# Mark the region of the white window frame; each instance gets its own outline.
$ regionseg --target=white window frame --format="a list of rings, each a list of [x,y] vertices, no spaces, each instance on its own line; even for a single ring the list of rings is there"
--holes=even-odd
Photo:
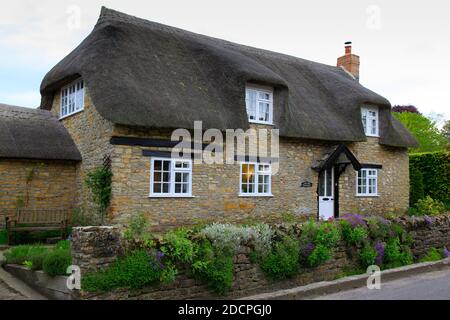
[[[378,169],[368,168],[363,168],[358,172],[356,172],[356,195],[359,197],[377,197],[379,196],[378,191],[378,177],[379,171]],[[359,175],[360,171],[362,173],[363,171],[366,172],[365,183],[366,191],[364,192],[359,192],[360,186],[359,181],[360,183]],[[375,191],[371,193],[369,193],[369,186],[371,179],[375,179]]]
[[[150,180],[150,198],[192,198],[192,186],[193,164],[193,160],[166,158],[160,158],[156,157],[151,159]],[[154,166],[155,161],[163,161],[170,162],[170,170],[169,193],[154,193],[154,186],[155,164]],[[188,193],[175,193],[175,181],[176,173],[189,173],[188,189]],[[177,168],[176,165],[178,162],[189,163],[189,168]]]
[[[269,163],[247,162],[240,162],[239,189],[239,197],[273,197],[272,190],[272,165]],[[244,193],[242,188],[243,182],[242,184],[243,169],[242,171],[244,165],[254,165],[255,167],[254,176],[255,174],[254,191],[253,193],[248,192]],[[259,190],[259,182],[260,176],[268,176],[269,181],[268,182],[268,191],[265,193],[261,193],[257,190]],[[258,166],[269,166],[269,171],[260,171]]]
[[[247,86],[246,89],[246,97],[245,97],[248,120],[251,123],[261,124],[268,125],[273,125],[273,91],[272,89],[255,86]],[[248,95],[249,91],[254,91],[256,96],[255,107],[255,119],[250,119],[249,106]],[[259,103],[269,103],[269,121],[263,121],[259,120],[260,112]],[[259,93],[269,94],[269,99],[263,99],[259,97]]]
[[[361,109],[362,121],[366,136],[373,137],[379,137],[379,108],[377,107],[362,107]],[[373,125],[373,121],[375,121],[375,132],[373,132],[374,127]],[[370,115],[370,112],[374,112],[375,116]],[[364,126],[364,117],[366,119],[366,123]]]
[[[63,119],[78,113],[84,111],[85,89],[85,84],[83,79],[79,79],[62,88],[60,92],[60,119]],[[66,112],[63,112],[64,108],[69,108],[69,103],[65,106],[63,105],[64,99],[71,100],[69,99],[74,99],[74,106],[72,111],[67,110]],[[65,91],[70,89],[74,88],[74,93],[69,93]],[[78,91],[81,91],[81,95],[77,97]],[[81,89],[76,87],[81,84]]]

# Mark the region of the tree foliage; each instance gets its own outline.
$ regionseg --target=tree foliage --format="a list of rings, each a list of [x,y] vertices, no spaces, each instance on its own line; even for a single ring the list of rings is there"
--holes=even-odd
[[[399,106],[401,105],[397,105],[392,108],[392,112],[401,113],[410,113],[421,114],[417,108],[415,106],[411,105]]]
[[[420,144],[419,148],[414,148],[410,150],[411,153],[430,152],[440,151],[448,149],[448,140],[438,128],[434,122],[421,114],[409,112],[393,112],[393,114],[414,136]]]

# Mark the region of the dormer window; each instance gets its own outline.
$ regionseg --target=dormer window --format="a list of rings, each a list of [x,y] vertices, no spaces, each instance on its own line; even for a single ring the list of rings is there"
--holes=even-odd
[[[67,117],[76,113],[80,112],[84,110],[84,80],[78,80],[74,82],[63,88],[62,87],[61,94],[60,117],[62,118]]]
[[[254,87],[246,87],[246,103],[247,111],[249,122],[261,124],[267,124],[271,125],[273,122],[273,90],[264,88]]]
[[[366,136],[377,137],[379,136],[379,111],[377,107],[364,107],[361,109],[362,117],[362,121],[364,129]]]

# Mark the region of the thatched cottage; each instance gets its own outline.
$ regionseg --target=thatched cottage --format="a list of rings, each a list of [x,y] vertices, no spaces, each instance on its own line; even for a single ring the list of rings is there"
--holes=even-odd
[[[81,207],[89,198],[82,182],[87,172],[102,165],[109,158],[113,177],[109,218],[114,223],[123,223],[131,215],[141,212],[147,214],[155,230],[207,220],[231,221],[275,219],[284,213],[319,216],[326,218],[335,217],[347,212],[385,213],[407,210],[409,193],[408,147],[416,145],[416,141],[402,125],[391,116],[391,105],[386,99],[359,84],[359,57],[352,53],[350,43],[335,67],[281,54],[245,46],[155,23],[103,8],[99,20],[91,34],[71,53],[59,63],[45,76],[41,87],[42,101],[39,112],[49,111],[66,129],[80,152],[82,161],[77,164],[76,205]],[[278,173],[272,174],[272,159],[259,158],[237,161],[232,164],[209,164],[171,158],[171,150],[177,143],[170,140],[172,131],[178,128],[193,130],[195,121],[202,121],[203,129],[279,129]]]

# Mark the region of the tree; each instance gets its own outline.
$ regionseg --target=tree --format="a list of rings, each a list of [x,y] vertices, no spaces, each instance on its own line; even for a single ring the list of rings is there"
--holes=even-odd
[[[393,114],[414,136],[418,140],[420,144],[419,148],[414,148],[410,150],[411,153],[430,152],[446,150],[448,147],[448,140],[441,131],[437,128],[436,123],[421,114],[408,112],[393,112]]]
[[[402,113],[406,112],[418,114],[421,114],[415,106],[411,105],[407,105],[403,106],[399,105],[397,105],[392,108],[392,112]]]

